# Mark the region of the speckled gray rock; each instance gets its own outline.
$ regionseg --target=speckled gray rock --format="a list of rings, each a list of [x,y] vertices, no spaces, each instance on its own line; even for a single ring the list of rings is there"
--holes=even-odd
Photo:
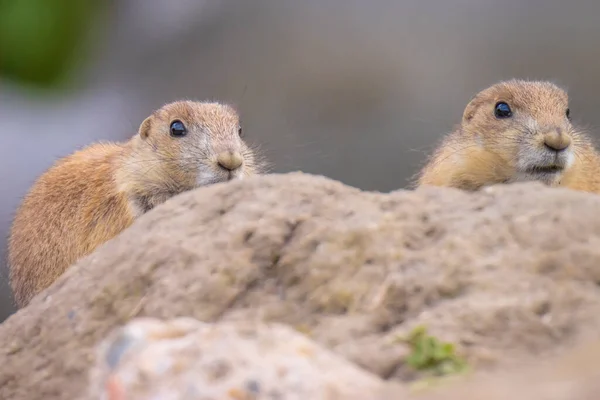
[[[206,187],[176,197],[139,219],[132,227],[69,269],[63,277],[0,326],[0,398],[57,400],[76,397],[87,388],[86,373],[95,360],[93,348],[115,328],[138,316],[161,318],[189,317],[205,322],[250,321],[277,322],[293,327],[324,347],[380,377],[402,383],[416,378],[405,366],[406,347],[395,340],[418,324],[427,324],[432,335],[457,343],[458,349],[477,370],[490,370],[516,362],[562,352],[582,336],[600,331],[600,196],[531,184],[498,186],[474,194],[446,188],[430,188],[386,194],[362,192],[329,179],[302,174],[283,174]]]
[[[203,323],[192,319],[182,318],[165,321],[147,318],[138,318],[112,333],[99,347],[96,364],[91,372],[89,399],[108,400],[174,400],[269,399],[290,400],[311,399],[318,400],[351,399],[362,400],[376,398],[383,389],[384,381],[322,347],[285,325],[244,322]]]

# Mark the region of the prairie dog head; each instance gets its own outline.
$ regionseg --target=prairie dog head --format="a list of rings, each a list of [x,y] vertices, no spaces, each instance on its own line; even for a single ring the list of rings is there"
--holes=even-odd
[[[462,133],[472,137],[477,145],[481,147],[487,152],[493,153],[494,157],[506,165],[498,165],[498,171],[506,171],[506,182],[526,181],[537,180],[550,185],[557,184],[565,172],[573,165],[576,155],[578,139],[577,130],[571,125],[568,97],[566,92],[550,82],[512,80],[498,83],[477,94],[464,109],[462,124]]]
[[[224,181],[247,177],[260,173],[253,150],[243,140],[243,131],[237,112],[229,105],[211,102],[178,101],[164,105],[143,121],[139,128],[140,146],[155,154],[158,160],[164,161],[161,168],[168,170],[171,175],[175,169],[179,177],[188,187],[202,186]]]
[[[147,210],[176,194],[199,187],[230,180],[238,180],[262,173],[265,165],[253,149],[246,144],[242,137],[244,133],[237,113],[231,106],[215,102],[198,102],[185,100],[169,103],[154,112],[141,123],[138,133],[131,142],[131,149],[123,163],[123,169],[117,177],[120,187],[134,198],[137,208]]]

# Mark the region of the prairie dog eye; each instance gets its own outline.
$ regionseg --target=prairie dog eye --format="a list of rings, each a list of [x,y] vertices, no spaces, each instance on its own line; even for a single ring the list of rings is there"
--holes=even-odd
[[[187,134],[187,130],[185,126],[181,121],[177,120],[171,122],[170,129],[170,135],[173,137],[182,137],[186,135]]]
[[[238,134],[241,138],[243,135],[243,131],[241,126],[239,126],[238,129]]]
[[[495,114],[496,118],[501,118],[499,119],[508,118],[512,116],[512,111],[510,107],[507,103],[503,102],[498,102],[495,107]]]
[[[567,119],[571,120],[570,111],[570,110],[568,107],[566,110],[566,114],[565,112]]]

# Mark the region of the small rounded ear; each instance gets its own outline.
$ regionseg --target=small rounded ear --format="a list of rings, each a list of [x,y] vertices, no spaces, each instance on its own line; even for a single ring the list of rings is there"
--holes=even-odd
[[[464,111],[463,116],[463,122],[470,122],[474,116],[477,110],[481,103],[481,101],[480,97],[476,95],[470,101],[467,105]]]
[[[139,128],[138,132],[140,136],[142,139],[146,139],[149,135],[151,127],[151,117],[147,117],[142,123]]]

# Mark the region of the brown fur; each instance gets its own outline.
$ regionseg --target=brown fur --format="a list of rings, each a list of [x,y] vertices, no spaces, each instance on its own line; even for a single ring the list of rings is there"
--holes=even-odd
[[[600,192],[600,159],[589,138],[582,132],[574,128],[566,114],[568,107],[568,95],[564,90],[549,82],[511,80],[498,83],[477,94],[465,108],[461,125],[452,133],[445,137],[417,177],[417,185],[449,186],[465,190],[477,190],[484,186],[520,181],[537,180],[552,186],[559,186],[589,192]],[[536,160],[548,156],[544,152],[544,139],[548,144],[551,140],[569,143],[570,163],[557,175],[528,175],[522,170],[525,164],[535,164]],[[499,120],[494,113],[495,106],[500,100],[508,103],[513,112],[513,117]]]
[[[204,185],[263,173],[266,165],[240,137],[238,115],[230,106],[214,103],[203,103],[181,101],[168,104],[156,111],[141,124],[138,134],[126,143],[94,144],[60,160],[40,177],[26,196],[18,210],[12,226],[9,242],[10,281],[17,306],[25,307],[35,295],[52,284],[70,265],[131,225],[135,218],[176,194]],[[232,151],[244,164],[232,173],[217,164],[218,155]],[[189,129],[185,137],[170,137],[170,123],[177,118]]]

